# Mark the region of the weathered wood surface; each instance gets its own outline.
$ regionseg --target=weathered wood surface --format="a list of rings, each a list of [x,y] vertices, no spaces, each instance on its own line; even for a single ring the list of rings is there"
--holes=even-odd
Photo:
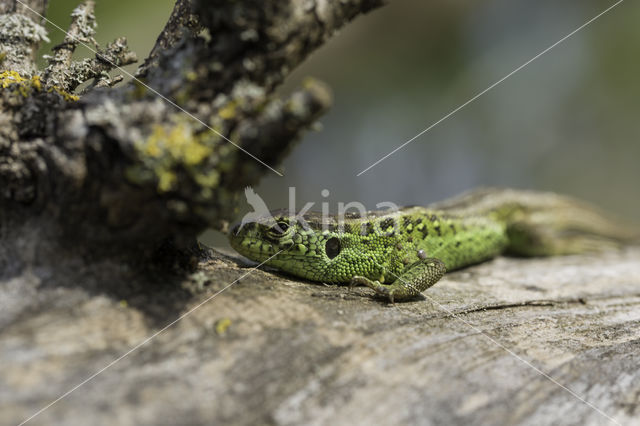
[[[622,424],[638,424],[640,412],[640,248],[609,254],[541,259],[502,258],[448,275],[419,301],[392,305],[365,296],[369,291],[297,281],[259,269],[198,308],[182,320],[27,423],[35,425],[280,424],[519,424],[613,424],[611,421],[500,347],[497,342],[544,372]],[[54,267],[40,266],[0,281],[0,424],[18,424],[184,313],[211,297],[250,269],[232,258],[215,253],[188,278],[136,272],[114,263],[89,264],[69,259]]]

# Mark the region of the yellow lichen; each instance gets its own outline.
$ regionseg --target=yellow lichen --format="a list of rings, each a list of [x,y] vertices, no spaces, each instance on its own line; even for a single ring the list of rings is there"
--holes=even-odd
[[[232,323],[231,319],[227,318],[222,318],[215,323],[215,328],[216,334],[220,335],[224,335],[225,334]]]
[[[31,84],[37,91],[41,91],[42,89],[40,78],[38,75],[36,75],[31,78]]]
[[[0,73],[0,83],[2,86],[2,88],[8,88],[14,84],[23,84],[28,80],[19,75],[16,71],[4,71]]]
[[[200,137],[192,134],[192,130],[184,123],[179,123],[169,129],[160,124],[155,124],[152,129],[152,133],[146,141],[141,144],[144,154],[157,158],[167,155],[174,160],[189,166],[201,163],[205,158],[211,154],[211,148],[203,143]]]
[[[194,179],[198,184],[204,187],[209,188],[213,187],[218,184],[219,178],[219,174],[216,172],[209,173],[202,173],[195,176]]]
[[[16,88],[19,93],[24,97],[27,97],[29,93],[33,88],[30,79],[23,78],[17,71],[3,71],[0,75],[0,84],[3,89],[12,88]]]
[[[164,152],[160,145],[165,138],[166,140],[166,134],[165,129],[160,125],[158,125],[153,128],[152,133],[145,143],[143,145],[143,152],[147,155],[156,158],[160,156]]]
[[[218,137],[212,132],[198,132],[194,130],[193,124],[180,117],[176,117],[171,124],[153,124],[149,135],[146,139],[136,143],[136,147],[142,156],[141,160],[145,165],[142,169],[138,167],[129,171],[127,175],[129,179],[137,183],[148,181],[148,174],[144,172],[144,169],[151,171],[151,176],[157,183],[158,192],[167,192],[175,189],[178,179],[179,173],[185,172],[199,185],[203,187],[212,187],[218,184],[219,176],[216,170],[210,169],[206,160],[214,155],[214,141]]]
[[[56,86],[55,86],[50,89],[49,88],[49,92],[53,92],[54,91],[60,95],[66,100],[64,101],[77,101],[79,100],[79,96],[70,93]]]
[[[229,119],[233,118],[236,114],[236,103],[233,101],[231,101],[228,103],[218,111],[219,116],[224,119]]]
[[[198,75],[197,73],[193,71],[190,71],[185,74],[187,80],[192,82],[197,80],[198,79]]]
[[[25,78],[15,71],[4,71],[0,73],[0,85],[3,89],[12,88],[17,88],[18,92],[24,97],[27,97],[34,89],[37,93],[42,91],[42,83],[38,74],[30,78]],[[67,101],[75,101],[80,100],[78,96],[71,94],[64,90],[56,86],[54,86],[47,91],[50,92],[55,92],[62,96]]]
[[[196,165],[202,162],[211,152],[211,148],[207,146],[200,144],[195,144],[190,149],[185,152],[185,164],[190,165]]]
[[[169,170],[160,168],[155,171],[158,177],[158,189],[162,192],[167,192],[173,189],[175,183],[177,179],[177,177],[175,173]]]

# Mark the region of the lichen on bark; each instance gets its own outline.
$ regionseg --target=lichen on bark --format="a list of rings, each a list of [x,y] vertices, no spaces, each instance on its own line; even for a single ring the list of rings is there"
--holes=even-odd
[[[179,0],[155,46],[137,72],[138,79],[116,86],[123,78],[109,72],[137,60],[122,37],[101,49],[95,41],[94,1],[83,1],[73,12],[65,39],[47,57],[48,65],[42,70],[36,69],[34,56],[39,42],[47,37],[42,25],[47,1],[32,0],[16,3],[12,0],[0,0],[0,22],[6,30],[0,40],[4,60],[0,66],[6,78],[20,78],[20,82],[0,86],[0,122],[0,203],[3,210],[3,226],[21,226],[28,218],[46,216],[47,226],[55,226],[67,240],[94,245],[96,252],[111,253],[125,247],[138,252],[149,252],[166,240],[190,242],[207,226],[223,230],[234,215],[238,194],[247,185],[255,185],[264,174],[274,171],[306,128],[311,127],[331,103],[330,91],[324,84],[311,79],[291,94],[281,97],[274,90],[304,58],[328,39],[340,27],[362,13],[382,4],[381,0],[347,0],[339,2],[290,0],[274,3]],[[95,57],[73,60],[71,55],[80,43],[95,51]]]
[[[0,14],[0,67],[31,76],[35,71],[34,55],[41,41],[49,42],[44,26],[36,22],[24,15],[15,13],[11,14]]]

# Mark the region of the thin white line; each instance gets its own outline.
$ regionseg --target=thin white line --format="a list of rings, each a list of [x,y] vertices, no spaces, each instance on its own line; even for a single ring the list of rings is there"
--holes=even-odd
[[[609,420],[618,425],[622,425],[617,420],[607,414],[572,390],[560,383],[558,381],[548,374],[536,367],[528,361],[518,355],[490,336],[484,331],[449,310],[431,297],[425,294],[422,294],[439,307],[454,317],[484,336],[489,340],[508,353],[550,381],[566,391],[585,404]]]
[[[47,405],[26,419],[21,422],[18,426],[22,426],[79,388],[112,366],[126,357],[175,324],[226,290],[233,285],[282,252],[282,249],[266,260],[251,269],[246,273],[232,282],[185,313],[181,315],[176,319],[135,346],[131,349],[89,377],[81,382]]]
[[[24,3],[20,0],[15,0],[19,3],[65,34],[70,36],[80,44],[100,57],[100,59],[109,63],[115,68],[122,72],[170,104],[222,138],[237,148],[281,177],[284,175],[279,172],[225,136],[211,127],[194,115],[139,79],[120,66],[118,66],[107,58],[79,39],[71,35],[59,26]]]
[[[514,70],[479,93],[447,114],[443,117],[401,145],[360,172],[355,176],[360,176],[404,147],[427,132],[488,92],[531,63],[586,27],[587,26],[623,2],[625,0],[618,0],[618,1],[576,29],[545,49],[529,60],[518,67]]]
[[[483,336],[515,358],[523,363],[556,385],[563,389],[598,413],[617,425],[621,425],[617,420],[610,416],[588,401],[583,398],[575,392],[562,384],[548,374],[538,368],[493,338],[484,331],[456,314],[437,301],[427,294],[422,294],[441,309],[468,326]],[[387,271],[397,279],[401,281],[406,285],[410,285],[391,271]]]

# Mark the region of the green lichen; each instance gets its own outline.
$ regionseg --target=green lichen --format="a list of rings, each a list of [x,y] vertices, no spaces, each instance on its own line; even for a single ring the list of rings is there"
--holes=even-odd
[[[8,89],[15,90],[24,97],[30,96],[33,92],[42,92],[43,88],[42,83],[38,75],[28,78],[24,77],[15,71],[8,70],[6,71],[0,72],[0,87],[3,89]],[[79,97],[54,86],[47,92],[56,92],[66,100],[64,101],[77,101]]]
[[[204,199],[211,198],[213,189],[218,185],[220,176],[216,168],[220,153],[218,148],[220,137],[212,131],[198,131],[193,127],[194,123],[177,114],[169,124],[153,124],[146,139],[139,141],[135,144],[140,159],[140,163],[129,168],[126,173],[127,178],[131,181],[138,184],[146,184],[150,182],[155,182],[158,192],[163,193],[177,191],[180,178],[185,175],[200,188],[199,196]]]

